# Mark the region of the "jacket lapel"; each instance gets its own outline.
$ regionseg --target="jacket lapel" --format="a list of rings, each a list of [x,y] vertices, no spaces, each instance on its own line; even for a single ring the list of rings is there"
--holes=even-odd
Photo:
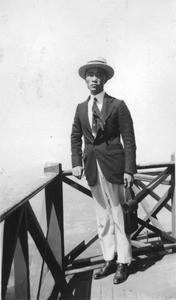
[[[105,93],[105,95],[103,101],[103,106],[101,111],[102,113],[102,118],[105,123],[107,119],[110,115],[115,107],[114,102],[114,98],[111,97]]]
[[[88,111],[88,104],[90,97],[90,95],[88,98],[84,103],[83,109],[81,113],[82,115],[82,119],[85,125],[85,126],[88,130],[88,132],[89,130],[91,134],[92,132],[89,120]]]

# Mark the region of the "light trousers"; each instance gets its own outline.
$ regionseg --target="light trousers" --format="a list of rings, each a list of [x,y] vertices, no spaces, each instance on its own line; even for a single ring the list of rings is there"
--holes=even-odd
[[[106,261],[114,259],[114,256],[117,251],[117,262],[130,264],[132,256],[131,245],[131,240],[129,235],[126,235],[124,227],[124,217],[123,213],[122,206],[125,200],[125,193],[123,185],[113,184],[107,181],[102,172],[98,163],[98,178],[97,182],[95,186],[91,187],[91,190],[95,205],[97,219],[98,229],[98,234],[104,260]]]

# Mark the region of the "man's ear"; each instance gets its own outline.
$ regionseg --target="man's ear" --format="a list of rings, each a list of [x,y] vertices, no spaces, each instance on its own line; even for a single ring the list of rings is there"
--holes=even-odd
[[[104,83],[105,85],[107,81],[108,81],[106,72],[104,72]]]

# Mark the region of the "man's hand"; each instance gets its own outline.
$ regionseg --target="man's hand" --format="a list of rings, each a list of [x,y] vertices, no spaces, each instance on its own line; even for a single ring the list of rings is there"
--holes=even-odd
[[[78,177],[76,178],[81,179],[83,175],[84,168],[81,166],[77,166],[73,168],[72,167],[72,172],[73,176]]]
[[[133,176],[129,174],[125,173],[124,174],[124,186],[125,188],[129,188],[132,187],[133,183]]]

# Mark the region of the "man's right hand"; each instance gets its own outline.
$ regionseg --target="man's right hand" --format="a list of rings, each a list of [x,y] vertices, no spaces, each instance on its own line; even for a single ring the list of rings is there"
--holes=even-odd
[[[81,179],[83,175],[84,168],[81,166],[77,166],[73,168],[72,167],[72,172],[73,176],[78,177],[76,178]]]

